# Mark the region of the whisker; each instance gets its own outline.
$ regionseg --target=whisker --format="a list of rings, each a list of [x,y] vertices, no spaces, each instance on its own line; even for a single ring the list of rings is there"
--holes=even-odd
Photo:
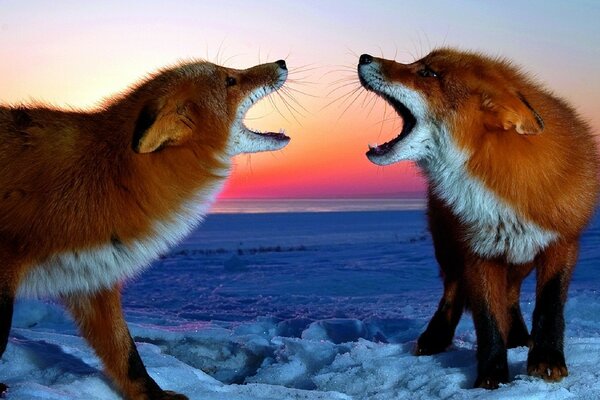
[[[317,98],[321,97],[320,96],[314,95],[297,89],[293,88],[288,85],[285,88],[288,90],[299,93],[306,96]]]
[[[356,67],[348,67],[346,68],[338,68],[330,70],[325,73],[324,72],[324,76],[334,73],[356,73]]]
[[[250,121],[257,120],[264,118],[272,114],[273,112],[274,111],[269,111],[264,114],[254,117],[250,117],[246,116],[245,115],[244,120],[246,120]]]
[[[344,77],[331,82],[330,83],[330,84],[334,84],[344,82],[355,82],[359,83],[360,82],[357,76],[346,76],[348,77]]]
[[[330,66],[335,67],[336,67],[344,69],[349,69],[347,68],[355,69],[354,63],[353,65],[343,64],[335,64]]]
[[[272,158],[276,159],[274,160],[279,160],[279,159],[276,153],[278,152],[275,151],[272,151],[268,152]],[[279,150],[281,151],[285,150],[283,149]]]
[[[314,63],[310,63],[312,64],[307,64],[293,67],[290,71],[301,71],[306,69],[307,70],[311,70],[323,68],[323,66],[320,66]]]
[[[246,164],[246,166],[249,170],[250,174],[253,174],[252,161],[251,153],[247,153]]]
[[[326,96],[327,97],[340,90],[350,86],[356,86],[354,85],[361,87],[355,82],[348,82],[350,83],[346,83],[334,88],[327,93]]]
[[[360,98],[360,96],[364,94],[364,92],[357,92],[354,96],[352,100],[346,107],[342,113],[340,115],[337,120],[338,121],[340,120],[347,111],[356,101],[356,100]]]
[[[336,98],[324,106],[322,109],[325,109],[342,99],[344,99],[340,105],[343,105],[347,100],[349,96],[352,96],[357,92],[363,88],[359,86],[360,87],[358,87],[347,92]]]
[[[302,116],[305,116],[295,108],[283,97],[279,91],[276,91],[275,94],[279,97],[294,119],[301,127],[303,125],[302,124],[298,119],[294,113],[294,111],[298,114]]]
[[[398,116],[397,115],[392,124],[392,130],[396,131],[397,130],[401,129],[403,122],[402,118],[401,118]],[[398,126],[397,128],[395,127]]]
[[[284,94],[293,102],[300,108],[306,112],[310,114],[310,113],[289,91],[290,87],[283,87],[279,90]]]
[[[350,48],[346,46],[345,47],[345,48],[347,52],[347,54],[355,56],[357,58],[359,58],[359,55],[354,51]]]
[[[387,106],[388,108],[387,101],[384,106],[384,112],[383,119],[380,124],[380,127],[378,137],[378,141],[383,131],[383,127],[384,123],[383,121],[385,120],[387,113]]]
[[[267,96],[267,98],[272,105],[276,110],[278,113],[286,122],[291,123],[288,118],[286,118],[284,114],[281,111],[274,100],[272,95]]]
[[[359,82],[359,79],[357,74],[351,74],[353,75],[348,75],[342,76],[339,78],[328,82],[331,84],[333,84],[341,82],[347,82],[352,81]]]
[[[432,49],[431,43],[428,34],[427,36],[427,32],[423,30],[423,33],[425,37],[427,44],[427,48],[426,50],[428,54]]]
[[[287,94],[285,95],[289,97],[289,99],[294,101],[297,105],[297,107],[301,108],[303,110],[307,113],[311,113],[307,110],[299,103],[297,101],[293,96],[291,96],[287,93],[281,91],[277,92],[277,93],[290,112],[299,124],[300,122],[295,117],[294,112],[293,114],[292,110],[296,113],[302,117],[305,117],[305,114],[296,109],[291,102],[287,100],[285,96],[282,94]]]
[[[330,70],[324,73],[322,76],[323,77],[327,76],[331,74],[342,73],[351,73],[355,74],[356,72],[356,68],[354,67],[351,68],[349,67],[345,69],[336,69]]]
[[[223,38],[220,43],[215,57],[215,63],[219,65],[222,65],[221,60],[220,62],[221,51],[223,47],[224,41],[225,43],[225,38]]]
[[[414,38],[412,35],[410,37],[412,45],[412,50],[407,52],[409,53],[410,57],[411,56],[413,61],[417,60],[418,58],[415,53],[417,52],[417,50]]]
[[[395,115],[394,116],[388,117],[380,121],[375,122],[370,126],[375,126],[381,124],[379,123],[385,122],[394,121],[394,125],[392,125],[392,128],[394,128],[395,124],[400,118],[399,116]]]
[[[227,58],[223,63],[224,66],[230,61],[235,58],[242,56],[241,54],[236,54],[238,55],[234,55]]]
[[[309,85],[307,86],[319,84],[319,82],[317,82],[307,81],[301,78],[297,79],[292,79],[288,78],[286,82],[289,83],[291,83],[295,85]]]
[[[444,36],[444,38],[442,42],[442,47],[446,47],[447,43],[447,40],[449,32],[449,25],[446,30],[446,32]]]
[[[315,73],[310,71],[313,71],[311,70],[305,70],[299,71],[293,70],[288,72],[288,76],[292,77],[305,76],[310,76]]]
[[[380,99],[380,97],[373,93],[371,93],[372,95],[371,99],[369,103],[371,106],[368,113],[367,112],[367,117],[369,117],[374,109],[378,99]]]
[[[362,106],[364,107],[369,104],[373,101],[374,95],[372,92],[368,92],[368,94],[363,101]]]
[[[342,94],[342,96],[352,94],[356,91],[360,90],[361,88],[358,84],[354,89],[354,85],[346,85],[346,87],[342,87],[334,89],[328,92],[325,96],[325,98],[330,98],[333,94],[337,95],[336,91],[337,92],[338,92],[342,90],[346,90],[345,94]]]

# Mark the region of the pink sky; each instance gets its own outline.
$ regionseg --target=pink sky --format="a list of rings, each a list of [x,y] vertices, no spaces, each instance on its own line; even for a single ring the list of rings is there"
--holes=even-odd
[[[279,113],[267,102],[257,105],[249,115],[248,125],[265,130],[284,129],[293,138],[287,148],[280,152],[237,157],[233,174],[223,197],[321,197],[386,196],[423,190],[424,182],[412,165],[404,163],[382,168],[369,163],[364,156],[368,143],[386,141],[394,137],[400,127],[398,119],[384,120],[394,116],[380,100],[371,104],[364,94],[349,107],[343,95],[357,87],[355,68],[358,54],[366,52],[408,62],[435,46],[450,45],[510,57],[576,106],[596,131],[600,130],[600,75],[600,3],[593,1],[512,1],[496,2],[456,1],[401,2],[327,1],[180,1],[98,2],[64,1],[49,2],[21,0],[3,3],[0,17],[0,101],[4,103],[43,101],[57,106],[92,107],[102,99],[124,89],[151,71],[187,58],[204,58],[233,67],[243,68],[262,62],[285,58],[291,71],[289,87],[306,93],[294,92],[294,98],[302,107],[288,99],[299,112],[291,112],[277,99]]]

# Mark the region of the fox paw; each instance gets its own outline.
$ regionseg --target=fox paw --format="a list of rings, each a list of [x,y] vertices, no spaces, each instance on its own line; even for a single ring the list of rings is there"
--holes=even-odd
[[[158,391],[153,391],[143,396],[143,400],[189,400],[187,396],[172,391],[166,390],[156,390]],[[138,397],[133,397],[136,399]]]
[[[426,330],[419,338],[417,342],[416,346],[414,350],[414,354],[418,356],[426,355],[430,355],[437,354],[443,352],[450,346],[452,342],[452,338],[447,335],[431,334],[429,330]]]
[[[164,393],[160,400],[189,400],[187,396],[171,391],[164,391]]]
[[[490,377],[492,376],[483,378],[478,377],[476,381],[475,380],[474,388],[481,388],[485,389],[490,390],[498,389],[501,382],[502,383],[507,383],[507,378],[506,380],[502,378],[498,377]]]
[[[506,353],[502,353],[483,361],[479,361],[479,371],[478,376],[474,384],[474,388],[482,388],[490,390],[493,389],[497,389],[501,383],[508,383],[509,379],[509,373]]]
[[[528,360],[527,371],[530,376],[540,377],[546,381],[552,382],[556,382],[561,380],[568,375],[568,370],[566,366],[564,355],[562,352],[554,349],[539,349],[534,347],[529,353]]]

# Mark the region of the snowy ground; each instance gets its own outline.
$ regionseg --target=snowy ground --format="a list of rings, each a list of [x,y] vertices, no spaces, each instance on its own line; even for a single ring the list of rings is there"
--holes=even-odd
[[[493,392],[470,388],[476,376],[475,335],[470,316],[466,315],[459,325],[453,347],[444,354],[417,358],[411,354],[414,343],[435,309],[441,290],[423,211],[403,211],[254,214],[212,214],[194,235],[125,288],[124,301],[128,320],[144,362],[161,387],[183,392],[193,399],[240,400],[335,399],[600,399],[600,278],[600,217],[596,219],[583,238],[580,260],[572,285],[566,311],[566,357],[571,375],[558,384],[548,384],[525,375],[527,349],[521,348],[508,351],[512,382]],[[10,341],[0,365],[0,380],[10,385],[8,400],[65,399],[112,399],[119,398],[101,372],[100,363],[78,334],[59,304],[22,299],[17,305]],[[526,281],[521,304],[529,322],[533,308],[534,280]]]

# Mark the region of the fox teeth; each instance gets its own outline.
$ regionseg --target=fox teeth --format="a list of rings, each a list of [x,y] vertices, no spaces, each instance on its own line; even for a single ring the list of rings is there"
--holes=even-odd
[[[282,128],[279,129],[279,134],[285,134],[285,130]]]
[[[374,149],[378,147],[378,144],[376,143],[372,144],[370,144],[368,145],[370,149]]]

